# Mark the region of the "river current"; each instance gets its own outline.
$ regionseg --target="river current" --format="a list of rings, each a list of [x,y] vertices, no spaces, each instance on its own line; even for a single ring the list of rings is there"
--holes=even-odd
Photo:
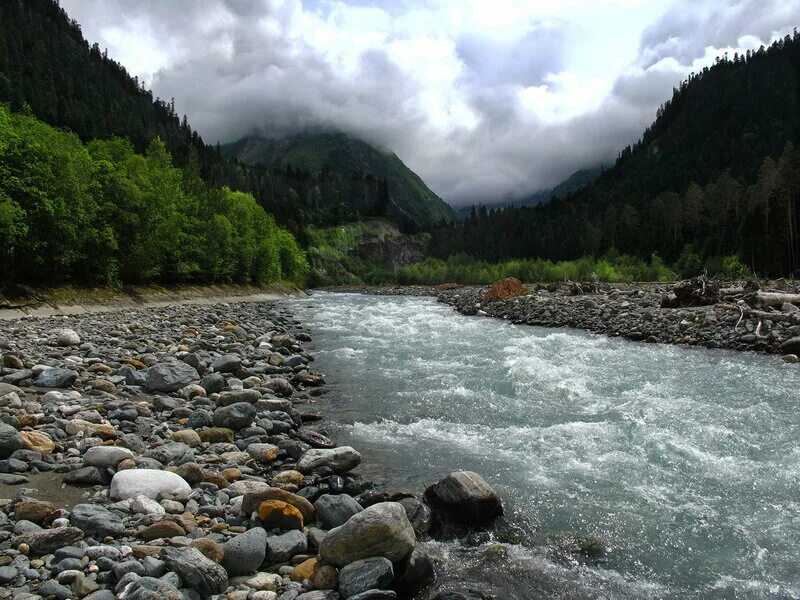
[[[463,316],[429,298],[320,293],[294,301],[292,309],[314,335],[315,367],[325,373],[329,390],[319,405],[330,421],[325,425],[339,443],[352,445],[364,453],[363,474],[417,492],[449,472],[464,469],[481,473],[505,500],[509,523],[523,527],[525,544],[505,546],[502,554],[487,543],[473,547],[431,543],[431,553],[448,556],[446,578],[490,590],[504,598],[711,599],[800,599],[800,369],[771,356],[635,343],[570,330],[511,325],[495,319]],[[565,536],[600,539],[606,551],[602,560],[569,560],[556,550]]]

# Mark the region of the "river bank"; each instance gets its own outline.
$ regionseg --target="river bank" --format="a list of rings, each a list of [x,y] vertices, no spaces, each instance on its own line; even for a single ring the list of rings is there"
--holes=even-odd
[[[755,310],[744,301],[745,292],[721,298],[719,302],[700,306],[662,307],[676,284],[656,283],[612,284],[566,284],[528,285],[529,295],[488,302],[483,299],[488,287],[478,286],[450,286],[445,289],[441,287],[415,286],[336,287],[328,291],[353,292],[380,295],[402,295],[434,297],[465,315],[489,316],[517,324],[581,329],[595,333],[637,341],[788,355],[787,360],[793,362],[800,349],[800,307],[791,303]],[[738,291],[736,282],[728,282],[729,289]],[[777,289],[767,293],[778,293]]]
[[[414,493],[385,491],[357,473],[362,456],[353,446],[338,446],[329,437],[316,405],[326,388],[324,377],[313,368],[314,356],[303,347],[312,340],[284,302],[195,303],[0,321],[0,498],[0,597],[21,600],[84,598],[90,600],[211,597],[229,600],[383,600],[414,596],[433,580],[434,564],[417,541],[426,538],[434,516],[443,521],[446,509],[432,510]]]

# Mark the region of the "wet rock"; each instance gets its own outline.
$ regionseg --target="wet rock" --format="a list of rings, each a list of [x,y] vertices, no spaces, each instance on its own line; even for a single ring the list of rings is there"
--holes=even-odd
[[[342,525],[346,522],[354,515],[362,511],[362,506],[353,498],[346,494],[333,495],[325,494],[320,497],[314,504],[314,506],[318,520],[324,529],[330,529]]]
[[[410,555],[415,546],[415,534],[403,508],[399,503],[385,502],[376,504],[353,516],[347,523],[330,531],[321,542],[319,551],[323,560],[340,567],[360,559],[374,557],[384,557],[392,561],[399,561]]]
[[[430,529],[432,521],[432,514],[431,510],[427,505],[416,498],[404,498],[398,501],[404,508],[418,539],[426,536]]]
[[[396,581],[395,586],[398,591],[409,597],[415,597],[424,589],[434,583],[436,577],[433,562],[430,558],[418,544],[411,554],[406,560],[401,562],[397,570]]]
[[[249,530],[232,538],[222,546],[224,552],[222,565],[231,576],[245,574],[256,571],[265,559],[267,546],[267,532],[259,526]]]
[[[160,494],[176,494],[188,497],[191,491],[189,484],[177,474],[153,469],[137,469],[133,470],[118,471],[112,479],[109,493],[111,498],[123,500],[134,497],[141,494],[151,498],[157,499]]]
[[[353,469],[359,465],[361,461],[361,454],[351,447],[346,446],[330,449],[311,449],[304,453],[297,464],[297,470],[303,473],[309,473],[322,467],[327,467],[338,473],[345,473]]]
[[[471,526],[481,526],[489,524],[498,516],[503,514],[502,502],[494,489],[478,474],[468,471],[462,471],[448,475],[437,483],[427,488],[425,492],[425,499],[438,513],[448,519]]]
[[[192,588],[202,596],[208,596],[222,593],[228,587],[228,577],[225,569],[207,558],[195,548],[165,547],[161,553],[161,557],[167,565],[170,570],[178,574],[187,586]]]
[[[373,589],[385,589],[391,586],[394,578],[394,573],[391,561],[382,557],[374,557],[355,561],[342,568],[339,574],[338,590],[345,599]]]
[[[149,392],[174,392],[179,390],[187,385],[199,380],[199,374],[193,367],[179,360],[172,359],[156,364],[149,368],[147,372],[146,385]]]
[[[785,355],[791,354],[800,355],[800,336],[794,337],[787,340],[781,344],[780,349],[781,353]]]

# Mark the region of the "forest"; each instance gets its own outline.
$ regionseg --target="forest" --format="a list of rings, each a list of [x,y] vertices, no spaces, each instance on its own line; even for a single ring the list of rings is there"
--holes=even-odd
[[[176,168],[164,143],[157,136],[138,154],[130,140],[116,137],[84,143],[73,133],[53,128],[29,114],[17,114],[0,104],[0,280],[50,283],[68,281],[108,285],[151,282],[287,282],[303,286],[308,273],[307,260],[290,233],[277,225],[251,195],[225,188],[211,188],[201,179],[195,159],[190,155],[185,168]]]
[[[649,260],[654,251],[680,274],[694,274],[705,267],[718,271],[725,256],[736,255],[752,273],[781,276],[797,272],[800,261],[798,214],[800,199],[800,152],[796,146],[800,129],[800,36],[796,33],[755,52],[720,58],[715,65],[691,76],[674,91],[673,98],[659,109],[657,119],[636,145],[623,149],[614,167],[580,190],[539,206],[496,210],[476,209],[464,220],[435,229],[431,245],[432,256],[442,259],[461,253],[492,263],[531,257],[554,261],[573,260],[585,256],[600,257],[610,251]]]

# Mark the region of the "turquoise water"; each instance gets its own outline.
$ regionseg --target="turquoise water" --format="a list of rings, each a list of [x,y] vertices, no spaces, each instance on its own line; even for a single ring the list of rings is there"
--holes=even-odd
[[[293,311],[311,329],[317,368],[326,373],[330,392],[319,405],[335,424],[328,426],[338,441],[365,450],[365,469],[399,487],[420,490],[446,473],[463,468],[478,471],[502,493],[512,518],[546,541],[508,548],[510,564],[486,563],[480,550],[433,544],[434,551],[455,556],[450,577],[485,584],[511,598],[800,598],[800,560],[795,544],[800,538],[800,369],[774,357],[634,343],[574,331],[510,325],[494,319],[465,317],[431,299],[322,293],[294,302]],[[609,550],[601,565],[556,560],[546,540],[560,532],[600,538]]]

